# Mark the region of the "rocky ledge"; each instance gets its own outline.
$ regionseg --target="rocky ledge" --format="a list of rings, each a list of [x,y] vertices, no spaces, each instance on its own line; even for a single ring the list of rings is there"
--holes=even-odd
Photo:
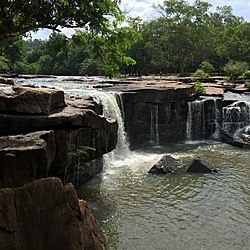
[[[89,161],[97,159],[106,153],[111,151],[116,147],[118,126],[116,120],[108,120],[101,116],[102,110],[100,106],[91,99],[65,100],[63,91],[48,89],[30,88],[5,85],[1,85],[0,90],[0,155],[1,159],[0,164],[0,187],[17,187],[25,184],[32,180],[51,176],[55,176],[64,179],[66,173],[65,170],[74,165],[75,159],[72,155],[80,146],[88,146],[95,149],[85,160]],[[101,170],[103,166],[95,166],[94,169],[86,169],[84,182],[86,181]]]

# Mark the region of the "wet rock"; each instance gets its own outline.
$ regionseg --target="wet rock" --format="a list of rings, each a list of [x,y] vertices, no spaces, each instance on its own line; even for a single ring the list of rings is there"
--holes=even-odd
[[[210,165],[209,163],[202,159],[198,158],[194,159],[188,167],[186,171],[186,172],[201,173],[218,173],[218,170],[215,168],[211,166]]]
[[[170,155],[164,155],[149,171],[149,173],[154,174],[169,174],[176,173],[178,169],[182,167],[183,166],[181,162],[177,160]]]
[[[99,226],[96,220],[91,212],[88,208],[85,201],[81,200],[79,201],[74,187],[70,184],[63,186],[60,180],[56,178],[48,178],[32,182],[22,187],[13,189],[0,189],[0,243],[1,249],[15,249],[13,250],[35,249],[39,250],[70,249],[74,250],[91,249],[101,250],[105,249],[105,245],[103,236]]]
[[[49,89],[33,88],[14,86],[0,86],[0,111],[7,113],[15,113],[38,114],[49,114],[56,110],[65,106],[64,97],[64,92],[62,91]]]
[[[250,135],[242,133],[240,136],[240,139],[244,142],[250,143]]]
[[[18,187],[28,183],[29,182],[38,179],[48,177],[48,175],[56,154],[56,148],[53,131],[41,131],[24,135],[8,136],[4,136],[0,137],[0,188],[13,187]]]
[[[14,85],[14,83],[13,79],[0,77],[0,84]]]

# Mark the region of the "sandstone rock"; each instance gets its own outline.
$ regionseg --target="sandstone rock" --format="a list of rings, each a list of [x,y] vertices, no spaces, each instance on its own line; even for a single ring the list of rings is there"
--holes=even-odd
[[[7,113],[15,113],[38,114],[49,114],[56,110],[65,106],[64,95],[63,91],[48,89],[30,88],[26,87],[12,86],[0,86],[0,111]]]
[[[64,129],[83,128],[88,128],[97,129],[104,126],[107,122],[106,118],[102,117],[98,115],[93,111],[88,109],[83,109],[75,108],[71,106],[68,106],[59,112],[48,115],[22,115],[4,114],[0,114],[0,118],[2,122],[0,124],[0,135],[6,135],[26,133],[33,131],[57,129]]]
[[[170,174],[175,173],[178,169],[182,167],[182,163],[174,158],[170,155],[164,155],[149,171],[149,173],[154,174]]]
[[[8,78],[4,78],[0,77],[0,84],[14,85],[14,83],[13,79]]]
[[[102,155],[111,151],[116,148],[118,125],[116,121],[106,121],[105,125],[101,127],[96,129],[88,128],[79,128],[67,130],[67,129],[55,129],[55,138],[57,149],[55,160],[50,170],[50,176],[55,176],[63,178],[65,174],[65,169],[74,164],[74,159],[71,153],[73,152],[82,145],[85,146],[89,146],[95,149],[89,156],[86,160],[89,161],[101,157]],[[101,165],[100,168],[89,169],[88,173],[85,174],[89,176],[89,179],[102,170]]]
[[[101,115],[103,114],[103,110],[102,105],[94,101],[92,97],[87,97],[89,98],[72,99],[74,100],[68,98],[66,99],[66,103],[71,106],[76,108],[85,109],[89,109],[95,112],[96,114]]]
[[[186,172],[201,173],[218,173],[217,169],[213,168],[209,163],[204,160],[200,159],[201,158],[197,158],[195,159],[194,159],[188,167],[186,171]]]
[[[14,189],[0,189],[0,243],[1,249],[26,250],[45,250],[65,249],[76,250],[89,249],[104,250],[105,246],[104,239],[99,226],[96,220],[84,201],[79,201],[75,189],[70,183],[64,187],[59,179],[55,178],[48,178],[32,182],[22,187]]]
[[[41,131],[24,135],[8,136],[4,136],[0,137],[0,187],[18,187],[23,185],[33,180],[42,178],[47,177],[55,157],[56,151],[54,136],[54,131]]]
[[[63,179],[65,174],[65,169],[73,163],[70,153],[75,151],[80,146],[90,146],[96,149],[94,153],[91,154],[89,160],[96,159],[106,153],[112,151],[116,146],[118,125],[116,120],[108,120],[102,116],[98,115],[95,110],[100,111],[98,106],[93,100],[89,99],[85,101],[81,99],[82,100],[71,101],[68,106],[61,110],[52,114],[47,115],[23,114],[0,114],[1,123],[0,124],[0,134],[3,135],[24,134],[33,131],[50,130],[54,130],[54,135],[56,147],[54,151],[55,159],[48,169],[48,174],[39,177],[56,176]],[[95,171],[89,171],[88,176],[94,176],[94,174],[102,168],[95,168]],[[13,165],[17,161],[10,161],[9,169],[18,167]],[[22,162],[27,162],[27,160],[23,158]],[[5,87],[5,96],[8,93]],[[13,91],[12,89],[8,89],[9,92]]]

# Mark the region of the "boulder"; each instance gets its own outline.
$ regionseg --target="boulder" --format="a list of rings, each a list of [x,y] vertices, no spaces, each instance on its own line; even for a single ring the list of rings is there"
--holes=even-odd
[[[0,188],[7,187],[18,187],[36,179],[47,177],[56,154],[56,148],[53,131],[41,131],[23,135],[9,136],[4,136],[0,137]]]
[[[240,133],[240,138],[243,142],[250,143],[250,135],[242,133],[241,135]]]
[[[14,86],[5,86],[1,85],[0,88],[0,112],[8,114],[9,113],[13,113],[40,114],[42,115],[51,114],[52,112],[65,106],[64,96],[64,92],[59,90],[46,89],[38,88],[34,88]]]
[[[96,114],[101,115],[103,114],[103,109],[102,105],[94,101],[92,97],[89,97],[87,98],[73,99],[73,100],[69,98],[66,98],[66,104],[73,107],[83,109],[89,109],[95,112]]]
[[[186,172],[199,173],[218,173],[218,171],[217,169],[212,167],[209,163],[202,159],[198,158],[197,158],[195,159],[194,159],[188,167],[186,171]]]
[[[103,236],[99,226],[96,220],[84,201],[78,200],[76,192],[71,183],[63,186],[60,180],[56,178],[47,178],[32,182],[22,187],[10,189],[0,189],[0,243],[1,249],[23,250],[28,249],[44,250],[65,249],[77,250],[88,249],[105,250],[105,244]]]
[[[154,174],[169,174],[176,173],[178,169],[182,167],[183,166],[181,162],[177,160],[170,155],[164,155],[149,171],[149,173]]]

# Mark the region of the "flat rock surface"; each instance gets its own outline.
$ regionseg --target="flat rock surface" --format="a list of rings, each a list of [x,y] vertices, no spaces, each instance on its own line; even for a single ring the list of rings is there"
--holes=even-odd
[[[65,106],[64,97],[64,92],[59,90],[36,88],[22,87],[16,86],[0,85],[0,112],[9,113],[44,114],[49,114],[56,110]]]

